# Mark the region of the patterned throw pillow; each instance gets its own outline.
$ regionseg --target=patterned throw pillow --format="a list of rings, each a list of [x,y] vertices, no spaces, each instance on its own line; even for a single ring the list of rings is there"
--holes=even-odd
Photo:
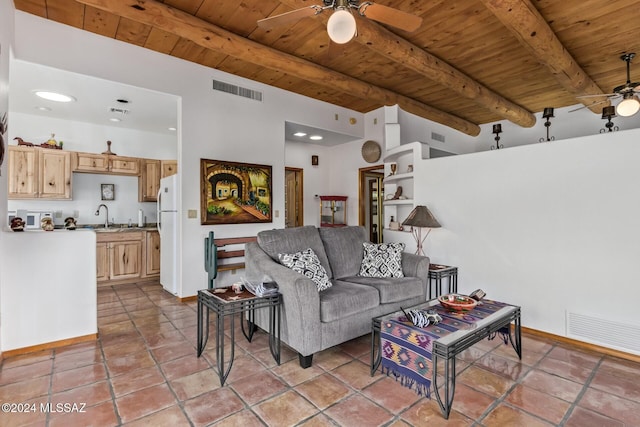
[[[313,250],[310,248],[303,251],[292,254],[277,254],[281,264],[307,277],[316,283],[318,291],[322,291],[332,286],[325,269],[321,264],[317,256]]]
[[[392,278],[400,278],[404,277],[402,269],[402,253],[405,247],[405,243],[388,243],[376,244],[365,242],[363,244],[364,250],[364,254],[359,275],[363,277]]]

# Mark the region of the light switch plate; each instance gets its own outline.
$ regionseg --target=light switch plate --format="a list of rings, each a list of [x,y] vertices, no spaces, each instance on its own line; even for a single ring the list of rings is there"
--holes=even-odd
[[[188,211],[188,218],[192,219],[197,218],[197,210],[193,209],[194,210],[190,209]]]

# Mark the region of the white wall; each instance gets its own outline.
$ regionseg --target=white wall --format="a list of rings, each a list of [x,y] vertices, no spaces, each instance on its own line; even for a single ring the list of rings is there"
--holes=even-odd
[[[200,210],[200,158],[206,158],[271,165],[273,169],[273,209],[284,213],[284,185],[285,149],[284,124],[285,120],[312,125],[337,132],[353,134],[353,126],[349,124],[350,116],[362,121],[362,114],[247,80],[138,47],[82,31],[20,12],[16,12],[16,55],[19,59],[171,94],[179,96],[178,151],[178,172],[182,193],[179,202],[182,208],[179,213],[181,238],[179,267],[180,275],[179,296],[190,296],[206,286],[206,275],[203,265],[203,240],[212,228],[218,237],[251,236],[264,229],[284,227],[284,216],[280,215],[271,223],[216,226],[201,226],[199,218],[188,220],[186,212],[190,209]],[[212,78],[262,91],[264,101],[260,102],[212,91]],[[126,63],[127,67],[113,67],[117,63]],[[336,122],[335,114],[342,118]]]
[[[636,283],[640,273],[640,226],[640,199],[637,195],[640,171],[636,164],[640,154],[640,129],[599,135],[493,151],[426,160],[416,170],[416,199],[429,207],[443,227],[432,231],[426,243],[426,250],[434,262],[459,266],[459,290],[465,293],[482,287],[489,297],[521,305],[523,309],[523,324],[528,327],[564,336],[566,310],[611,321],[640,326],[635,305]]]
[[[39,144],[47,140],[52,132],[56,134],[56,140],[64,140],[64,150],[100,153],[107,150],[106,140],[112,140],[111,150],[121,156],[127,156],[158,159],[177,159],[177,138],[170,135],[140,131],[114,126],[101,126],[78,121],[58,119],[12,112],[8,139],[12,146],[18,143],[12,139],[18,136],[25,140]],[[109,220],[119,224],[127,224],[129,219],[137,224],[138,209],[143,209],[148,223],[156,223],[156,203],[138,203],[138,178],[134,176],[119,176],[95,174],[74,173],[72,179],[72,200],[64,201],[30,200],[8,200],[9,211],[19,209],[61,211],[60,217],[55,219],[56,225],[63,225],[65,217],[74,216],[74,211],[78,212],[78,224],[98,224],[104,222],[104,211],[98,216],[93,215],[99,204],[104,203],[109,207]],[[105,201],[101,200],[100,183],[115,183],[115,201]]]

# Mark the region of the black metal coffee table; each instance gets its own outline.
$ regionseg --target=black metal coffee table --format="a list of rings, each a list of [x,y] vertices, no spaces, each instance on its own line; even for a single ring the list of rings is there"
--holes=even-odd
[[[270,296],[258,297],[245,290],[240,293],[236,293],[230,288],[198,290],[197,321],[197,356],[200,357],[207,343],[209,332],[209,315],[212,310],[216,315],[216,362],[221,386],[223,386],[231,370],[234,358],[235,342],[235,314],[248,312],[247,316],[241,316],[241,329],[247,340],[251,342],[256,327],[254,323],[255,309],[269,308],[269,345],[271,353],[278,365],[280,364],[280,352],[281,294],[277,293]],[[231,348],[229,366],[225,369],[224,350],[224,319],[228,315],[231,320],[230,328],[231,338]]]
[[[472,329],[462,329],[433,341],[432,354],[432,363],[433,367],[432,384],[434,392],[444,418],[448,420],[455,392],[456,368],[456,356],[471,346],[504,328],[508,328],[508,338],[520,359],[522,355],[520,307],[508,305],[499,311],[479,320]],[[381,362],[382,356],[380,346],[380,339],[381,323],[389,318],[401,315],[400,311],[372,318],[371,345],[371,377],[375,374]],[[443,359],[444,365],[444,372],[443,397],[441,396],[438,384],[438,359]],[[438,300],[434,299],[410,308],[404,308],[407,312],[413,309],[426,310],[439,304]],[[511,329],[511,323],[515,325]]]

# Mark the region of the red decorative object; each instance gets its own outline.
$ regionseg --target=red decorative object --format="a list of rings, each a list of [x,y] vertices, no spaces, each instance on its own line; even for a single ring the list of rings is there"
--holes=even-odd
[[[438,300],[442,306],[446,309],[451,311],[462,312],[466,312],[472,310],[477,305],[477,301],[467,296],[458,294],[449,294],[445,295],[438,296]]]

